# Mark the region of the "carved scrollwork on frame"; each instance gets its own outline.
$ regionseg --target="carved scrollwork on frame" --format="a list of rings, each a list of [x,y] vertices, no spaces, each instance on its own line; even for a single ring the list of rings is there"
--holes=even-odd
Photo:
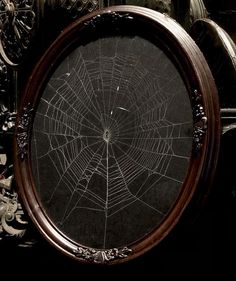
[[[0,52],[1,56],[6,63],[10,65],[18,64],[21,60],[25,52],[28,48],[30,44],[34,28],[36,15],[33,9],[35,0],[2,0],[0,3]]]
[[[116,248],[104,250],[99,250],[91,248],[88,248],[80,246],[80,248],[79,246],[75,252],[74,250],[74,254],[78,257],[86,261],[93,262],[91,263],[103,264],[108,263],[114,260],[119,259],[125,258],[133,251],[127,247],[119,248],[121,249]]]
[[[195,89],[194,91],[193,100],[193,119],[194,121],[193,136],[194,152],[196,153],[201,149],[206,132],[207,128],[207,116],[206,118],[204,107],[202,103],[202,98],[199,92]]]
[[[32,117],[33,108],[32,108],[30,104],[28,104],[28,105],[24,107],[22,115],[20,117],[19,122],[17,128],[17,142],[18,154],[22,161],[27,154],[27,152],[29,137],[28,132],[29,134],[29,127]]]

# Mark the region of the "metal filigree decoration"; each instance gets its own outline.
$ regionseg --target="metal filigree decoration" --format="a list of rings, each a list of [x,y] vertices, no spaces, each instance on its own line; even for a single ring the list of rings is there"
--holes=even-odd
[[[19,119],[19,122],[17,128],[17,138],[16,136],[17,141],[18,153],[19,157],[23,160],[27,154],[27,151],[29,139],[29,134],[28,136],[29,130],[29,126],[31,122],[33,109],[30,105],[29,103],[28,105],[23,108],[23,112]]]
[[[120,249],[116,248],[104,250],[97,250],[92,248],[80,247],[82,246],[78,247],[76,251],[74,252],[76,257],[80,258],[86,261],[99,264],[104,264],[112,261],[118,259],[126,258],[132,251],[132,250],[126,247]]]
[[[18,196],[16,192],[12,192],[8,191],[4,188],[2,188],[2,178],[0,181],[0,240],[8,236],[21,238],[25,234],[28,223],[27,221],[23,219],[24,212],[23,212],[21,204],[18,201]],[[12,177],[8,180],[12,181]]]
[[[60,5],[62,9],[65,9],[68,14],[73,18],[75,18],[79,16],[81,16],[96,10],[99,8],[99,1],[97,0],[61,0],[59,4],[58,2],[57,5]]]
[[[207,125],[207,118],[205,114],[204,108],[202,102],[202,98],[198,91],[196,90],[194,90],[193,101],[193,117],[194,123],[193,134],[193,138],[194,152],[198,152],[201,148],[202,147],[204,138],[206,133]]]
[[[35,22],[35,14],[33,10],[35,0],[2,0],[0,3],[0,53],[3,59],[7,64],[14,65],[19,63],[30,44],[33,33]]]
[[[0,104],[0,129],[4,132],[10,131],[10,130],[14,128],[15,124],[16,116],[16,112],[10,112],[7,107],[6,107],[2,104]]]

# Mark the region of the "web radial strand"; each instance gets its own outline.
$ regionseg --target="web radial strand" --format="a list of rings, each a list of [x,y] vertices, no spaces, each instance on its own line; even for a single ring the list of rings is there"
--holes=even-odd
[[[36,181],[37,190],[48,214],[63,232],[76,241],[86,246],[106,249],[126,245],[140,239],[159,225],[175,202],[187,173],[192,146],[192,131],[193,125],[191,105],[186,87],[173,63],[159,47],[140,37],[118,37],[102,38],[75,49],[57,68],[43,92],[37,111],[33,128],[32,155],[33,171]]]

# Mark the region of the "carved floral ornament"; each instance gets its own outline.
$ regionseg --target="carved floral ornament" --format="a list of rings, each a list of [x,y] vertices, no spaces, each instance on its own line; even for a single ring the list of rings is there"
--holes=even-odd
[[[121,259],[125,258],[130,254],[132,253],[132,249],[130,249],[127,247],[119,248],[121,249],[116,248],[104,250],[99,250],[80,246],[74,252],[75,256],[83,260],[99,264],[105,264],[117,259]]]
[[[35,14],[33,10],[35,0],[2,0],[0,3],[0,52],[1,56],[6,63],[10,65],[14,65],[20,62],[24,53],[27,49],[30,43],[35,23]]]
[[[207,119],[204,108],[202,100],[202,97],[198,91],[198,90],[195,89],[193,92],[193,96],[192,100],[193,104],[193,111],[194,125],[193,136],[194,152],[197,153],[201,148],[203,144],[203,140],[204,140],[207,128]]]

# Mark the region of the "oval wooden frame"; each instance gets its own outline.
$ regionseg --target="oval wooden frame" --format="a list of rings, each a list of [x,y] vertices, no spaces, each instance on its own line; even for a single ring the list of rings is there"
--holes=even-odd
[[[30,217],[44,237],[53,245],[65,254],[81,262],[114,264],[124,262],[139,256],[156,245],[163,240],[178,222],[187,206],[189,205],[195,194],[205,192],[208,186],[213,179],[217,165],[219,150],[221,131],[219,105],[215,83],[204,57],[195,43],[182,27],[171,18],[156,11],[141,7],[124,5],[111,7],[91,13],[78,20],[65,29],[46,52],[35,68],[27,83],[19,109],[14,140],[14,161],[15,173],[19,194]],[[30,150],[31,134],[35,111],[43,90],[53,70],[65,55],[76,45],[82,44],[92,37],[99,36],[99,32],[108,29],[110,33],[115,28],[120,28],[131,25],[135,33],[140,33],[140,25],[147,34],[159,42],[169,53],[173,61],[177,66],[186,84],[192,104],[194,125],[193,150],[187,175],[176,203],[158,228],[148,235],[135,243],[121,249],[116,248],[105,250],[89,248],[79,244],[64,235],[55,225],[47,215],[37,194],[31,169],[31,159]]]
[[[189,33],[203,53],[209,66],[210,67],[218,89],[219,100],[221,108],[235,108],[236,104],[235,90],[234,90],[236,82],[236,45],[233,40],[227,32],[213,20],[204,18],[196,20],[191,27]],[[217,56],[217,59],[214,58]]]

